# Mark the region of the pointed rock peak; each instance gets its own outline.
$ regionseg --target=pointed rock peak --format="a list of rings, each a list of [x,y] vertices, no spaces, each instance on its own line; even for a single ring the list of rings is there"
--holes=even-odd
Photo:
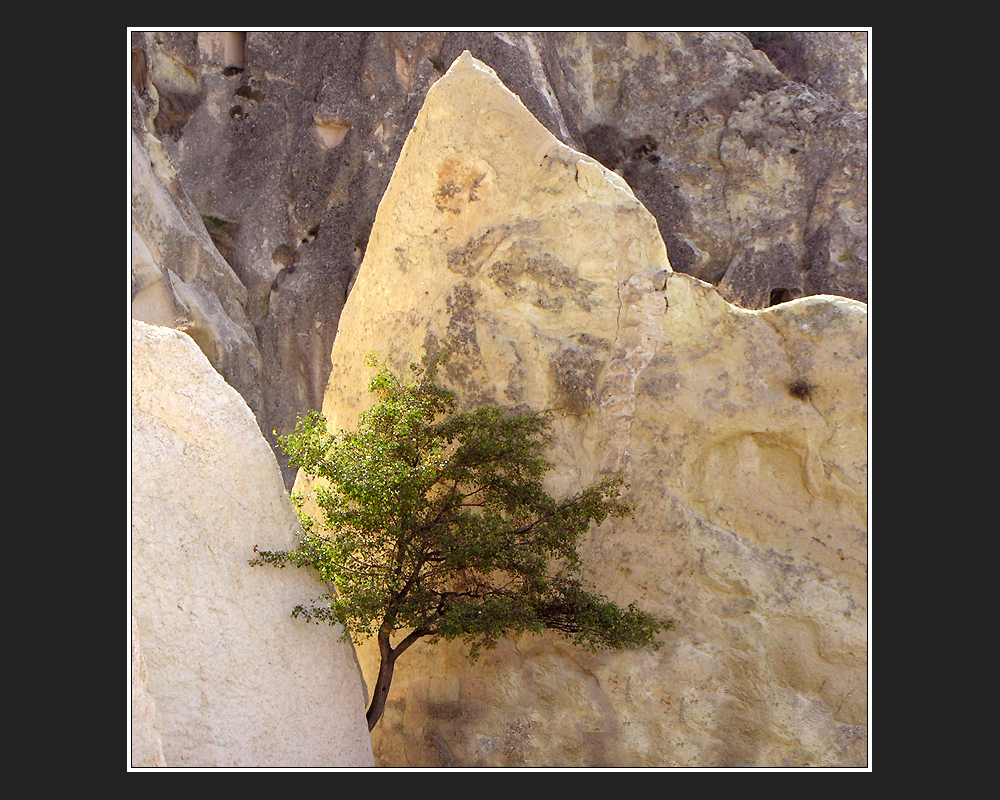
[[[520,100],[503,82],[495,70],[487,64],[474,57],[469,50],[464,50],[454,61],[443,76],[434,84],[443,88],[448,87],[451,82],[478,82],[483,92],[497,91],[505,93],[520,105]],[[524,112],[536,122],[535,118],[525,108]]]
[[[528,353],[551,350],[567,377],[554,391],[573,409],[594,403],[593,377],[618,338],[619,285],[637,273],[670,273],[666,250],[655,219],[635,197],[623,179],[593,159],[565,145],[543,126],[488,66],[465,51],[428,92],[380,204],[363,264],[339,324],[327,400],[335,390],[339,399],[332,404],[344,409],[344,387],[362,387],[353,406],[344,410],[343,424],[352,424],[358,405],[366,405],[364,354],[375,349],[402,372],[431,345],[449,349],[464,375],[454,377],[469,401],[529,402],[540,407],[550,406],[548,363]]]
[[[485,63],[475,58],[469,50],[464,50],[455,60],[445,74],[457,73],[468,70],[487,73],[499,82],[501,82],[495,71]]]
[[[625,181],[592,158],[565,145],[536,119],[491,67],[464,51],[429,91],[395,169],[394,180],[402,173],[417,172],[436,161],[442,169],[442,182],[436,188],[435,205],[455,215],[462,213],[458,206],[463,199],[484,199],[483,182],[495,176],[520,199],[534,199],[539,191],[558,194],[571,186],[592,201],[633,206],[646,218],[652,238],[659,239],[656,221],[640,204]],[[469,194],[455,171],[468,172]],[[471,162],[478,159],[489,167],[483,174]],[[666,262],[666,253],[661,244],[662,260]]]

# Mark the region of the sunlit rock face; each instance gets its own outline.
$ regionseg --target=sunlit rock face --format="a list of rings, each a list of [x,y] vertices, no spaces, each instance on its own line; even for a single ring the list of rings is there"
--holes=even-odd
[[[377,208],[404,141],[428,89],[465,47],[473,47],[506,75],[532,109],[556,130],[567,129],[541,63],[534,57],[530,40],[484,32],[352,31],[255,31],[251,32],[187,31],[183,32],[136,32],[133,43],[134,80],[147,107],[148,127],[169,155],[192,202],[210,223],[210,232],[244,287],[242,301],[259,349],[261,428],[266,438],[293,430],[297,414],[320,405],[329,375],[329,353],[338,329],[339,316],[364,252]],[[279,452],[287,486],[295,475]]]
[[[255,549],[288,549],[296,544],[297,521],[275,460],[243,398],[223,380],[189,336],[173,329],[132,321],[130,477],[131,481],[132,767],[209,768],[367,767],[374,764],[364,713],[365,689],[351,644],[339,640],[337,631],[289,619],[294,604],[324,591],[321,582],[305,573],[249,567]]]
[[[815,295],[754,312],[731,305],[710,284],[672,270],[656,220],[620,176],[563,143],[533,117],[490,68],[466,53],[429,90],[378,210],[363,264],[340,320],[323,408],[333,428],[351,427],[370,400],[365,353],[378,352],[398,374],[429,351],[450,350],[446,378],[466,407],[487,402],[556,410],[549,490],[562,497],[612,470],[626,473],[635,518],[610,521],[593,531],[582,549],[586,578],[608,597],[678,620],[659,651],[610,654],[577,650],[555,635],[506,640],[471,666],[458,645],[418,643],[399,660],[384,717],[372,733],[376,760],[383,766],[637,767],[864,766],[867,748],[867,306],[849,298]],[[377,668],[375,649],[365,646],[359,655],[370,684]]]
[[[190,274],[149,246],[164,280],[152,283],[139,304],[144,315],[165,297],[184,312],[180,320],[217,366],[250,403],[269,442],[293,429],[297,414],[320,405],[329,375],[329,353],[338,330],[341,310],[366,249],[375,214],[410,128],[430,88],[465,49],[490,66],[555,138],[618,173],[655,218],[674,269],[719,286],[725,297],[747,308],[760,308],[802,296],[828,293],[867,301],[867,33],[861,32],[393,31],[134,31],[131,43],[137,114],[147,122],[149,155],[169,154],[178,179],[239,282],[222,293],[190,279]],[[169,326],[176,315],[172,306],[165,317],[137,317]],[[278,453],[287,487],[295,475]],[[217,316],[218,303],[235,326]]]

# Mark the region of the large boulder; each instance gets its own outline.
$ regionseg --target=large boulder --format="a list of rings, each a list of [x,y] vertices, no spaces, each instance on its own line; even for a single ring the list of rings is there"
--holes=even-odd
[[[370,402],[364,355],[375,350],[399,373],[427,352],[450,350],[445,377],[467,407],[483,402],[556,409],[549,490],[563,496],[613,470],[626,473],[635,518],[609,521],[594,531],[582,548],[586,577],[605,595],[679,621],[660,651],[611,654],[577,650],[553,634],[505,641],[471,667],[457,643],[417,644],[400,659],[384,716],[372,733],[376,758],[382,766],[662,767],[789,766],[860,767],[867,763],[867,306],[845,297],[812,296],[754,312],[730,304],[707,282],[673,271],[656,221],[621,176],[563,143],[535,118],[489,67],[465,52],[428,92],[384,194],[353,291],[342,312],[323,409],[333,429],[350,428]],[[366,644],[359,653],[369,682],[377,670],[377,651]]]
[[[426,92],[464,50],[490,66],[554,137],[620,174],[657,221],[674,269],[721,286],[728,298],[750,309],[820,292],[867,300],[867,209],[866,34],[837,33],[745,35],[737,32],[383,31],[133,32],[133,75],[142,118],[173,161],[181,182],[241,284],[241,301],[258,351],[254,372],[253,395],[246,395],[266,437],[292,430],[297,414],[320,405],[329,374],[329,356],[346,296],[365,252],[376,210]],[[287,486],[295,475],[279,454]]]
[[[131,455],[132,766],[139,767],[368,767],[374,763],[364,714],[365,691],[352,645],[339,639],[339,631],[289,619],[294,603],[325,590],[315,577],[292,570],[287,575],[248,566],[255,549],[287,549],[296,543],[297,521],[274,457],[245,401],[214,369],[192,339],[183,332],[133,321],[131,348]]]

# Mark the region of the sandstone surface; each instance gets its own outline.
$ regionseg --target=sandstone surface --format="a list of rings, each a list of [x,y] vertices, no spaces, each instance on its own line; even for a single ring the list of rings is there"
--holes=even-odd
[[[563,142],[535,118],[489,67],[465,52],[428,91],[380,204],[356,283],[340,317],[323,409],[333,428],[350,427],[369,403],[364,353],[378,351],[399,373],[429,350],[450,349],[447,378],[467,406],[486,401],[556,409],[550,491],[564,495],[614,469],[627,473],[635,517],[606,523],[594,531],[583,548],[585,575],[603,594],[679,621],[660,651],[614,654],[576,650],[554,635],[506,640],[471,667],[457,644],[416,645],[400,659],[385,715],[372,734],[380,766],[543,767],[862,767],[867,759],[867,308],[855,299],[815,295],[755,311],[729,304],[710,283],[673,270],[659,225],[623,177]],[[376,668],[376,650],[365,645],[359,657],[370,682]]]
[[[825,32],[744,36],[741,32],[492,31],[136,32],[129,39],[139,116],[172,162],[181,183],[242,286],[187,299],[199,281],[154,257],[166,279],[152,282],[142,305],[156,294],[185,309],[183,319],[199,318],[195,336],[218,369],[244,394],[269,440],[292,429],[297,414],[320,405],[329,374],[328,355],[338,331],[341,310],[365,252],[376,209],[427,91],[464,49],[489,65],[555,138],[618,172],[656,219],[674,269],[720,286],[729,298],[751,309],[820,292],[867,300],[867,33]],[[213,313],[218,301],[234,327]],[[294,475],[279,456],[287,486]],[[244,366],[231,366],[238,348]]]
[[[187,333],[132,321],[131,492],[132,767],[368,767],[374,764],[364,715],[365,691],[352,645],[339,640],[337,631],[290,620],[290,607],[311,593],[322,594],[322,583],[303,573],[282,574],[248,566],[255,546],[265,549],[289,548],[296,542],[297,523],[274,457],[243,398],[224,381]]]

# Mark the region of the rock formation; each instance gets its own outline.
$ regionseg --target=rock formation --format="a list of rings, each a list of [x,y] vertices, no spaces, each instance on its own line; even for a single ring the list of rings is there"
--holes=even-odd
[[[218,372],[238,391],[260,420],[264,413],[260,357],[256,334],[246,314],[247,290],[212,241],[204,222],[178,180],[176,172],[160,141],[150,134],[142,113],[142,103],[134,89],[132,93],[131,168],[131,318],[184,331],[193,338]]]
[[[139,634],[135,619],[132,616],[131,621],[131,727],[130,746],[131,766],[140,768],[159,767],[166,767],[156,717],[155,701],[150,693],[148,672],[139,639]]]
[[[254,547],[277,549],[293,546],[298,525],[273,455],[243,398],[225,382],[186,333],[132,321],[131,468],[132,767],[366,767],[374,765],[364,713],[365,691],[352,646],[339,640],[337,631],[290,620],[289,609],[311,592],[322,593],[324,587],[312,576],[249,567]]]
[[[588,153],[624,176],[638,198],[656,217],[674,269],[720,286],[726,297],[748,308],[762,308],[796,297],[825,293],[867,300],[867,111],[858,64],[866,64],[863,44],[849,34],[818,34],[771,38],[760,46],[796,53],[797,60],[779,60],[797,80],[791,80],[739,33],[611,33],[559,33],[556,44],[569,98]],[[857,69],[832,65],[834,52]],[[842,91],[844,101],[829,96],[830,89]],[[844,77],[842,86],[832,76]]]
[[[720,286],[726,297],[750,309],[820,292],[867,300],[867,121],[865,33],[827,33],[731,32],[224,32],[132,32],[130,40],[137,111],[155,142],[143,143],[156,164],[168,153],[178,177],[242,288],[204,259],[186,259],[186,273],[164,262],[168,254],[151,254],[160,271],[143,269],[140,319],[152,300],[176,312],[216,366],[246,397],[266,437],[290,431],[298,414],[321,403],[341,310],[365,251],[376,209],[426,92],[464,49],[491,66],[538,120],[562,142],[616,170],[655,217],[674,269]],[[288,486],[293,474],[280,459]]]
[[[385,715],[373,732],[374,755],[382,766],[661,767],[863,767],[867,761],[867,306],[854,299],[818,294],[754,311],[729,304],[710,283],[672,270],[660,226],[623,177],[567,145],[530,114],[492,69],[465,52],[428,91],[382,199],[357,279],[339,320],[323,409],[333,429],[352,426],[367,405],[365,352],[376,351],[400,372],[427,351],[451,350],[446,376],[466,405],[485,401],[556,409],[550,491],[566,494],[612,470],[626,472],[635,518],[606,522],[583,546],[585,576],[610,598],[679,620],[660,651],[616,654],[582,652],[553,635],[506,640],[471,667],[459,645],[417,643],[399,662]],[[792,96],[763,87],[747,104],[778,115],[788,112]],[[740,103],[711,112],[730,120],[750,111]],[[378,664],[367,646],[359,654],[369,680]]]

